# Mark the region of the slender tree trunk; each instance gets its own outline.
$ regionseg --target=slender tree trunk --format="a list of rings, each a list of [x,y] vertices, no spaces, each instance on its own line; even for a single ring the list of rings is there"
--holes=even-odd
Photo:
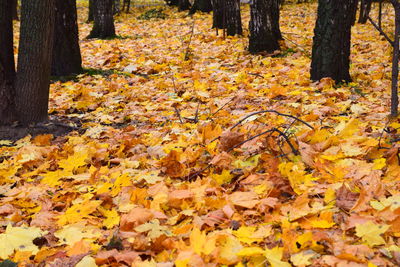
[[[314,32],[311,69],[311,80],[318,80],[325,77],[330,77],[337,82],[352,81],[349,72],[350,59],[351,27],[354,22],[356,7],[357,9],[357,0],[319,0],[318,9],[318,16]]]
[[[195,0],[191,9],[190,10],[189,14],[194,14],[196,11],[207,12],[207,13],[212,11],[212,7],[211,0]]]
[[[87,22],[90,22],[94,21],[94,10],[95,8],[94,4],[94,0],[89,0],[88,17]]]
[[[80,73],[82,70],[81,63],[82,65],[81,53],[79,45],[78,27],[77,20],[76,0],[55,0],[56,4],[54,31],[54,39],[51,74],[55,76],[65,76]]]
[[[120,7],[120,0],[114,0],[113,10],[113,14],[119,14],[121,10]]]
[[[12,18],[13,0],[2,0],[0,3],[0,125],[8,124],[15,119],[14,104],[13,100],[14,94],[15,64],[14,62],[13,43],[13,31]]]
[[[179,5],[178,7],[179,11],[189,10],[190,8],[190,4],[189,0],[179,0]]]
[[[87,38],[96,38],[103,39],[115,37],[115,28],[114,23],[112,5],[113,7],[113,0],[94,0],[95,9],[94,12],[94,24],[91,32]]]
[[[13,7],[12,8],[13,20],[17,20],[17,21],[19,20],[18,13],[18,0],[12,0]]]
[[[23,124],[27,124],[46,120],[48,116],[49,82],[53,42],[54,16],[55,5],[54,0],[22,0],[21,15],[21,25],[17,75],[16,84],[16,96],[15,100],[19,119]]]
[[[398,86],[399,64],[399,47],[400,25],[400,4],[397,0],[396,2],[392,1],[395,11],[395,33],[393,45],[392,69],[392,73],[391,96],[391,116],[393,117],[397,117],[398,113],[398,107],[399,103],[398,94]]]
[[[358,23],[364,24],[367,22],[370,11],[371,10],[372,0],[361,0],[360,7],[360,11],[359,16]]]
[[[220,29],[224,29],[225,28],[224,17],[224,0],[212,0],[213,14],[213,24],[212,28]]]
[[[272,21],[278,18],[272,14],[275,7],[273,1],[269,0],[253,0],[251,6],[251,18],[249,26],[250,33],[249,38],[249,50],[251,53],[266,52],[270,53],[278,49],[279,49],[279,42],[278,41],[279,37],[274,28],[273,25],[279,23]],[[278,27],[279,30],[279,24]]]
[[[227,33],[228,36],[233,36],[237,34],[241,36],[243,32],[242,27],[241,17],[240,10],[240,0],[225,0],[225,17]]]

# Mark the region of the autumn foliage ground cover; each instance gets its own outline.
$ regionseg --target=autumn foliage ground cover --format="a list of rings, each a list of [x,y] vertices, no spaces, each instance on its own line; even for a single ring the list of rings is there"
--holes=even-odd
[[[77,124],[76,130],[65,136],[55,137],[51,135],[28,136],[15,142],[0,140],[0,259],[27,264],[48,264],[52,266],[174,266],[266,266],[394,266],[400,264],[399,244],[400,218],[398,120],[388,120],[391,50],[388,43],[369,25],[356,25],[353,29],[351,74],[354,79],[352,83],[336,86],[328,79],[315,83],[309,82],[309,68],[316,4],[285,5],[282,11],[281,28],[285,39],[280,52],[273,56],[246,53],[247,37],[225,38],[211,29],[211,14],[196,14],[193,18],[165,7],[166,19],[142,20],[136,19],[146,8],[116,18],[118,38],[111,40],[84,40],[92,27],[85,22],[88,7],[79,2],[81,46],[86,73],[71,80],[54,82],[51,87],[50,116]],[[393,13],[386,5],[384,25],[390,30]],[[248,25],[249,9],[243,7],[244,25]],[[277,111],[261,113],[240,121],[248,115],[263,110]]]

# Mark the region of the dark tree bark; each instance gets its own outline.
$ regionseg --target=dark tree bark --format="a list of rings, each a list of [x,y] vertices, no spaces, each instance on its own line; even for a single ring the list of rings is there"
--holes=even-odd
[[[120,5],[120,0],[114,0],[113,7],[113,14],[119,14],[121,10]]]
[[[212,28],[220,29],[224,29],[225,27],[225,19],[224,14],[225,16],[224,7],[224,0],[212,0],[213,16],[213,24]]]
[[[273,2],[277,0],[253,0],[251,6],[251,18],[249,26],[250,33],[249,38],[249,50],[251,53],[266,52],[272,52],[279,49],[279,43],[278,41],[281,36],[280,34],[279,25],[278,26],[279,33],[277,33],[276,27],[273,27],[274,24],[279,24],[279,22],[276,22],[277,16],[272,14],[276,7]],[[278,14],[279,12],[279,5],[278,7]]]
[[[94,10],[94,24],[91,32],[87,38],[96,38],[103,39],[115,37],[115,29],[113,15],[113,10],[112,8],[113,4],[113,0],[94,0],[95,9]]]
[[[399,103],[398,90],[398,85],[399,65],[400,53],[399,49],[400,37],[400,2],[397,0],[390,0],[395,10],[395,31],[393,43],[392,69],[392,74],[391,81],[392,79],[391,88],[391,117],[398,117],[398,107]]]
[[[207,12],[207,13],[212,11],[212,7],[211,0],[195,0],[192,7],[191,8],[189,14],[194,14],[196,11]]]
[[[224,7],[225,12],[226,28],[228,37],[229,36],[233,36],[237,34],[241,36],[243,32],[242,27],[240,8],[240,0],[225,0],[225,9]]]
[[[311,69],[311,80],[318,80],[325,77],[330,77],[337,82],[347,81],[346,82],[352,81],[349,73],[351,34],[351,27],[354,22],[357,5],[357,0],[319,0],[318,9],[318,15],[314,32]]]
[[[54,20],[55,6],[54,0],[22,0],[20,38],[17,75],[16,82],[16,95],[15,100],[19,119],[21,123],[26,124],[43,121],[47,119],[48,115],[48,107],[49,91],[51,60],[53,41]]]
[[[358,23],[364,24],[368,21],[368,17],[371,9],[372,1],[373,0],[361,0],[360,7],[360,11],[359,16]]]
[[[18,11],[18,0],[12,0],[13,7],[12,8],[13,20],[17,20],[17,21],[19,20]]]
[[[89,0],[88,17],[87,22],[90,22],[94,21],[94,10],[95,8],[94,4],[94,0]]]
[[[283,40],[283,39],[280,28],[280,10],[281,0],[271,0],[272,2],[271,14],[272,16],[272,29],[274,33],[274,34],[279,40]]]
[[[55,0],[56,11],[55,12],[54,37],[51,74],[55,76],[65,76],[80,73],[82,70],[81,63],[82,65],[81,53],[79,45],[78,27],[77,20],[76,0]]]
[[[123,4],[122,11],[126,11],[124,12],[129,13],[131,1],[129,0],[123,0]]]
[[[2,0],[0,3],[0,125],[8,124],[15,119],[14,104],[13,100],[14,92],[13,88],[15,76],[15,68],[13,48],[13,31],[12,18],[13,0]]]
[[[179,11],[189,10],[190,8],[190,4],[189,0],[179,0],[179,4],[178,7]]]

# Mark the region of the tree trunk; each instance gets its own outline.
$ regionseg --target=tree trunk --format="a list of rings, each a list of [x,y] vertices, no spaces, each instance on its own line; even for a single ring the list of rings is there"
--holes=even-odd
[[[51,74],[55,76],[64,76],[81,73],[82,69],[81,65],[82,63],[81,54],[79,44],[78,28],[77,19],[76,0],[55,0],[56,11],[55,12],[54,37],[52,63]]]
[[[280,10],[281,0],[271,0],[272,2],[271,12],[272,18],[272,29],[274,33],[274,34],[278,40],[283,40],[283,39],[280,28]]]
[[[15,68],[13,48],[13,31],[12,18],[13,0],[2,0],[0,3],[0,125],[9,124],[15,119],[14,104],[13,100],[14,92],[13,88],[15,76]]]
[[[250,33],[249,40],[249,50],[251,53],[266,52],[270,53],[278,49],[279,49],[279,42],[278,41],[279,37],[273,25],[279,23],[273,20],[278,18],[272,14],[275,7],[273,2],[276,0],[253,0],[251,6],[251,18],[249,26]],[[278,27],[279,30],[279,24]]]
[[[243,32],[242,27],[241,17],[240,10],[240,0],[225,0],[225,16],[227,35],[229,36],[233,36],[237,34],[241,36]]]
[[[190,4],[189,0],[179,0],[179,4],[178,9],[180,11],[189,10],[190,8]]]
[[[113,14],[119,14],[121,10],[120,7],[120,0],[114,0],[113,7]]]
[[[392,68],[392,74],[391,81],[392,79],[391,88],[391,116],[393,117],[397,117],[398,115],[398,107],[399,103],[398,92],[398,86],[399,64],[399,59],[400,57],[399,50],[400,22],[400,3],[397,1],[391,1],[394,7],[395,11],[395,34],[393,44]]]
[[[357,4],[357,0],[319,0],[318,11],[318,15],[314,32],[311,69],[311,80],[318,80],[325,77],[330,77],[337,82],[347,81],[346,82],[352,81],[349,73],[351,34],[351,27],[354,21]]]
[[[18,0],[12,0],[13,7],[12,8],[13,20],[17,20],[17,21],[19,20],[18,13]]]
[[[96,38],[103,39],[115,37],[115,29],[113,15],[113,0],[94,0],[94,7],[95,5],[94,14],[94,24],[91,32],[87,38]]]
[[[54,0],[22,0],[20,38],[17,75],[16,84],[16,96],[15,100],[19,119],[21,123],[26,124],[47,120],[48,114],[49,82],[53,41],[54,19],[55,4]]]
[[[371,10],[372,0],[361,0],[360,7],[360,11],[359,16],[358,23],[364,24],[367,22],[370,11]]]
[[[224,29],[225,28],[224,17],[224,0],[212,0],[213,14],[213,24],[212,28],[220,29]]]
[[[123,0],[123,4],[122,11],[126,11],[124,12],[129,13],[131,1],[129,0]]]
[[[89,0],[88,17],[87,22],[92,22],[94,19],[94,11],[95,7],[94,4],[94,0]]]
[[[211,0],[195,0],[191,9],[190,10],[189,14],[194,14],[196,11],[207,12],[207,13],[212,11],[212,7]]]

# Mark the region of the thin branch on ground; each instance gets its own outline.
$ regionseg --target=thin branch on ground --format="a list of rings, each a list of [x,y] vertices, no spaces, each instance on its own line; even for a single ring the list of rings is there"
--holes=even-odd
[[[276,115],[293,118],[295,120],[302,123],[311,129],[314,129],[311,125],[304,121],[292,115],[288,114],[281,113],[275,110],[261,110],[263,111],[258,111],[250,114],[246,116],[240,120],[234,125],[229,129],[231,130],[235,128],[241,124],[242,122],[251,117],[259,114],[266,113],[275,113]]]

